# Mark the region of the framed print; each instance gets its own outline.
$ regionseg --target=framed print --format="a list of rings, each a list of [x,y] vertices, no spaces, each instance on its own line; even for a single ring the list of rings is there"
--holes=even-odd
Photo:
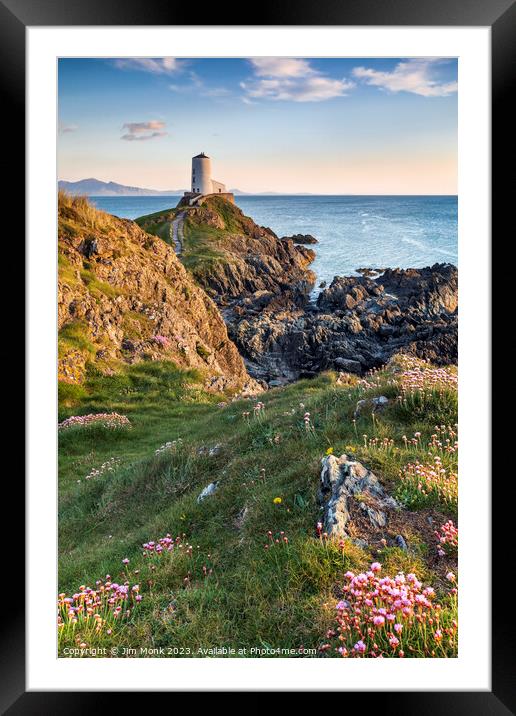
[[[392,701],[400,713],[414,713],[423,693],[427,713],[510,713],[515,707],[509,653],[510,595],[495,590],[504,516],[491,535],[490,375],[491,235],[491,132],[504,149],[494,144],[493,216],[507,211],[509,186],[496,179],[510,153],[507,104],[513,58],[514,4],[500,1],[482,9],[470,2],[366,4],[351,9],[308,5],[292,10],[264,7],[257,25],[241,22],[239,9],[207,7],[200,24],[190,25],[190,12],[150,2],[145,7],[5,0],[1,4],[6,134],[26,150],[26,215],[28,332],[27,377],[26,598],[13,598],[4,632],[5,708],[9,713],[78,711],[101,691],[346,691]],[[21,137],[25,96],[26,138]],[[490,612],[495,599],[509,602]]]

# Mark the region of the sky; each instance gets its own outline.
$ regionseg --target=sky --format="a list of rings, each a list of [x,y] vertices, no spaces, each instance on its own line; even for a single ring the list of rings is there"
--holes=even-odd
[[[191,157],[203,151],[212,159],[213,178],[249,194],[263,192],[331,194],[457,194],[457,59],[440,58],[196,58],[60,58],[59,62],[58,178],[73,181],[91,177],[128,185],[165,190],[190,188]]]

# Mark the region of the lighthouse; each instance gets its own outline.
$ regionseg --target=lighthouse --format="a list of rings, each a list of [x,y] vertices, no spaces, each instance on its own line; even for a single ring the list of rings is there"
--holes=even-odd
[[[191,189],[192,193],[205,195],[212,193],[211,164],[211,159],[203,152],[192,158],[192,174]]]
[[[205,197],[217,194],[223,195],[225,199],[234,203],[234,198],[232,194],[228,193],[224,184],[212,179],[211,159],[203,151],[192,158],[191,177],[191,191],[185,193],[179,205],[188,205],[192,206],[201,204]]]
[[[203,151],[192,158],[192,170],[191,193],[205,195],[216,193],[225,193],[226,189],[225,185],[212,179],[211,172],[211,159]]]

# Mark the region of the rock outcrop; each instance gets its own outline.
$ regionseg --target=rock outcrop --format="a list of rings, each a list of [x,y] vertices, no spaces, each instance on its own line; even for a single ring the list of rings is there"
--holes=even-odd
[[[338,458],[332,454],[323,458],[318,499],[323,513],[322,520],[323,531],[331,537],[341,538],[354,536],[350,530],[355,514],[357,521],[365,521],[371,530],[386,528],[389,511],[398,508],[396,501],[387,495],[377,477],[359,462],[350,460],[348,456],[344,454]]]
[[[310,234],[301,234],[300,233],[289,236],[282,237],[282,240],[285,241],[291,240],[296,244],[302,244],[310,245],[317,244],[318,240]]]
[[[396,352],[405,351],[439,365],[457,363],[457,268],[448,264],[436,264],[425,269],[389,270],[375,280],[365,277],[335,277],[330,286],[320,293],[316,303],[292,301],[289,295],[267,297],[261,296],[259,305],[254,304],[252,296],[241,300],[226,317],[230,335],[239,348],[253,376],[275,384],[313,375],[322,370],[333,369],[359,374],[383,364]]]
[[[143,360],[172,360],[178,367],[199,369],[214,389],[246,389],[254,392],[260,388],[249,376],[237,349],[228,336],[225,324],[215,304],[195,282],[176,257],[173,249],[160,239],[143,231],[132,221],[120,219],[96,210],[84,200],[61,196],[60,200],[58,228],[59,239],[58,325],[60,331],[59,378],[68,382],[80,382],[84,377],[87,365],[93,363],[103,372],[113,372],[120,363],[133,363]]]

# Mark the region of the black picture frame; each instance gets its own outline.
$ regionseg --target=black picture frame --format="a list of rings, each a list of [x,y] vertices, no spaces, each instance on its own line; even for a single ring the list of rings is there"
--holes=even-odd
[[[202,23],[192,23],[192,13],[187,3],[174,4],[160,0],[126,0],[122,3],[114,0],[0,0],[0,73],[4,110],[2,116],[4,141],[17,149],[14,161],[3,164],[12,188],[8,199],[9,215],[16,216],[16,236],[20,237],[22,220],[25,214],[24,197],[20,187],[24,185],[25,107],[25,29],[33,26],[122,25],[255,25],[466,26],[490,27],[492,34],[492,113],[493,161],[492,202],[493,230],[501,235],[501,226],[510,227],[509,216],[513,205],[514,114],[510,112],[516,62],[516,5],[513,0],[380,0],[320,0],[316,3],[300,0],[296,3],[260,2],[251,22],[244,4],[228,0],[222,4],[204,5],[201,13]],[[367,692],[367,708],[381,707],[384,713],[432,715],[449,713],[475,715],[516,713],[514,666],[514,609],[509,620],[504,609],[497,609],[495,592],[492,625],[492,692]],[[4,714],[79,714],[98,707],[101,701],[119,699],[121,694],[90,692],[25,692],[25,609],[21,598],[4,613],[1,630],[1,651],[0,706]],[[507,498],[507,485],[502,474],[500,481],[493,480],[493,503],[496,507],[492,539],[492,567],[495,574],[505,571],[512,544],[504,534],[514,512],[513,501]],[[16,509],[20,524],[23,519],[24,485],[19,473],[10,482],[9,511]],[[4,550],[12,561],[5,573],[21,583],[20,550],[8,547]],[[137,707],[142,695],[132,693],[132,708]],[[348,693],[344,706],[348,707],[356,694]],[[17,245],[17,266],[22,247]],[[509,470],[504,477],[514,480]]]

